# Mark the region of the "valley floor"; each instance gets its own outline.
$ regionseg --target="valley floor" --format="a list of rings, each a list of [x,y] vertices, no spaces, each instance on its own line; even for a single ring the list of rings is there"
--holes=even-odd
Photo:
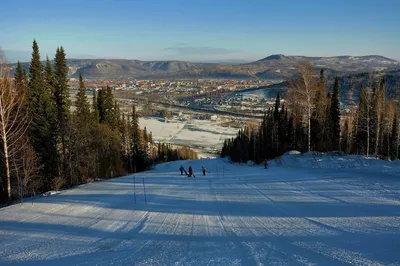
[[[39,265],[298,265],[400,265],[400,175],[398,166],[329,169],[302,167],[285,167],[280,161],[279,166],[272,162],[270,168],[265,170],[262,166],[231,164],[222,159],[165,163],[151,171],[81,186],[52,196],[38,198],[33,201],[0,209],[0,264]],[[183,178],[178,172],[180,164],[193,167],[197,178]],[[204,164],[209,172],[205,177],[200,174],[200,166]],[[144,197],[143,179],[145,183],[147,204]],[[136,204],[134,190],[135,180]]]

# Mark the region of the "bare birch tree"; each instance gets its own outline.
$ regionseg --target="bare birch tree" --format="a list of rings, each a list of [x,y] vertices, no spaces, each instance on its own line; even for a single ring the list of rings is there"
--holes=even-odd
[[[14,84],[9,77],[9,69],[7,66],[5,58],[0,51],[0,136],[3,147],[1,156],[3,157],[6,169],[6,183],[8,199],[11,199],[11,183],[10,158],[22,148],[26,144],[20,142],[25,133],[28,128],[30,120],[29,119],[28,114],[25,109],[25,92],[20,90],[14,86]]]
[[[376,156],[379,152],[379,145],[381,141],[382,143],[382,120],[384,119],[385,107],[385,83],[383,79],[379,84],[376,89],[376,99],[374,99],[375,110],[376,114],[376,120],[378,121],[374,121],[376,124],[375,148],[374,148]]]
[[[364,131],[366,134],[366,156],[369,156],[370,152],[370,143],[372,133],[371,126],[371,122],[373,119],[371,112],[372,106],[373,106],[372,102],[372,98],[370,94],[367,90],[362,88],[360,94],[360,98],[362,98],[363,104],[359,106],[358,115],[358,120],[361,121],[362,125],[366,125],[363,127],[359,127],[358,130],[360,131]]]
[[[34,194],[41,185],[40,172],[39,164],[37,155],[33,148],[27,140],[23,138],[20,140],[21,144],[25,144],[18,153],[14,154],[12,159],[13,169],[17,178],[18,186],[20,185],[19,180],[20,177],[23,177],[23,181],[24,195],[28,195],[29,191]]]
[[[313,65],[307,62],[303,62],[298,65],[298,73],[301,79],[292,81],[289,84],[289,93],[294,101],[291,105],[295,107],[293,108],[300,107],[302,111],[302,115],[305,119],[307,128],[308,142],[308,146],[307,150],[310,151],[311,149],[311,120],[313,108],[313,102],[316,93],[318,89],[318,85],[316,79],[314,75],[314,69]]]
[[[391,136],[394,118],[395,118],[397,110],[396,109],[397,107],[395,101],[391,100],[388,100],[384,107],[385,108],[383,116],[383,128],[381,129],[384,133],[383,132],[383,137],[386,142],[386,150],[388,158],[392,157],[391,156],[391,147],[392,145],[391,140],[392,142]]]

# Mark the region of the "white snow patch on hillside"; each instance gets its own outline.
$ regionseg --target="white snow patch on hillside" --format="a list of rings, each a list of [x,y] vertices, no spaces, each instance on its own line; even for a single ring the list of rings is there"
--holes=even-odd
[[[150,119],[140,118],[139,123],[142,128],[146,127],[147,131],[152,132],[154,141],[155,140],[181,145],[193,146],[205,148],[214,148],[221,149],[225,139],[235,137],[238,131],[238,128],[226,127],[220,126],[218,122],[214,122],[207,120],[196,120],[184,121],[174,120],[167,122],[155,119]]]

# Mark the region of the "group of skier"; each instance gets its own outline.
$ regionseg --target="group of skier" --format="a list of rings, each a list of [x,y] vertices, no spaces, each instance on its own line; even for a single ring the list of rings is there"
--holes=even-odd
[[[179,169],[181,173],[182,176],[184,172],[188,177],[196,177],[191,166],[189,166],[187,173],[185,169],[182,165],[181,165]],[[206,174],[206,169],[203,165],[202,168],[202,172],[204,177]]]
[[[191,166],[190,165],[187,172],[184,167],[181,165],[179,169],[182,176],[184,172],[188,177],[196,177]],[[264,168],[267,169],[268,167],[268,161],[266,158],[264,161]],[[202,168],[202,173],[204,177],[206,174],[206,169],[203,165]]]

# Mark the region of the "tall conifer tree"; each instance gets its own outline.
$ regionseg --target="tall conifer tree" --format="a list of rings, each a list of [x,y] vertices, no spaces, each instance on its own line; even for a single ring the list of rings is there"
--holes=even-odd
[[[92,94],[92,116],[95,122],[95,123],[99,123],[99,113],[97,95],[96,89],[93,89]]]
[[[81,72],[79,75],[79,91],[76,96],[76,100],[75,104],[76,108],[75,112],[76,118],[79,124],[83,126],[87,126],[89,125],[90,115],[90,107],[86,94],[86,88]]]
[[[133,145],[136,147],[141,147],[142,142],[141,131],[139,125],[138,115],[137,115],[135,106],[133,104],[132,109],[132,115],[131,113],[132,118],[131,122],[132,132],[132,137]]]
[[[14,84],[16,88],[22,88],[23,85],[24,87],[24,80],[22,68],[20,63],[18,60],[16,68],[14,75]]]
[[[137,115],[135,106],[133,104],[132,108],[131,129],[132,138],[131,136],[132,142],[132,147],[131,151],[132,153],[133,167],[133,171],[135,172],[141,168],[140,162],[143,155],[142,148],[141,150],[142,144],[142,140],[141,131],[139,125],[138,117]]]
[[[58,136],[61,140],[62,149],[63,167],[63,172],[64,176],[67,176],[67,147],[66,138],[69,125],[70,113],[70,109],[71,103],[69,98],[68,71],[66,56],[65,52],[62,46],[57,48],[55,58],[55,69],[54,73],[55,77],[55,83],[54,98],[56,103],[57,113],[57,118],[59,127]]]
[[[115,109],[115,104],[113,96],[111,87],[107,86],[106,88],[104,105],[105,107],[106,112],[105,113],[105,119],[109,125],[113,128],[117,127],[116,126],[115,115],[116,110]]]
[[[42,172],[47,179],[45,179],[45,186],[49,187],[51,183],[50,177],[51,178],[57,175],[57,149],[55,144],[52,140],[52,118],[54,111],[50,95],[45,88],[45,84],[43,78],[43,68],[40,59],[39,47],[34,39],[32,49],[33,47],[32,58],[30,63],[29,76],[30,76],[29,83],[28,98],[32,119],[30,130],[30,135],[32,144],[36,152],[38,153],[40,162],[43,167]]]
[[[99,114],[99,119],[100,123],[108,124],[110,126],[114,128],[116,128],[115,119],[115,111],[114,109],[115,105],[111,89],[108,85],[106,88],[102,88],[98,93],[97,98],[97,106]]]
[[[105,101],[106,103],[106,92],[105,88],[101,88],[98,92],[97,97],[97,108],[99,116],[99,122],[102,123],[106,123],[107,111]]]
[[[67,126],[68,120],[70,117],[70,110],[71,102],[69,98],[69,88],[68,81],[69,83],[68,74],[68,70],[66,56],[65,52],[62,46],[57,49],[55,57],[55,72],[54,70],[55,78],[55,98],[57,106],[58,118],[60,124],[61,130]]]
[[[46,66],[45,64],[43,79],[44,77],[45,88],[49,94],[54,100],[54,106],[55,104],[55,98],[54,98],[56,82],[53,69],[51,62],[47,56],[46,61]]]
[[[29,78],[25,68],[23,68],[22,71],[22,75],[24,83],[25,88],[28,88],[29,80]]]

